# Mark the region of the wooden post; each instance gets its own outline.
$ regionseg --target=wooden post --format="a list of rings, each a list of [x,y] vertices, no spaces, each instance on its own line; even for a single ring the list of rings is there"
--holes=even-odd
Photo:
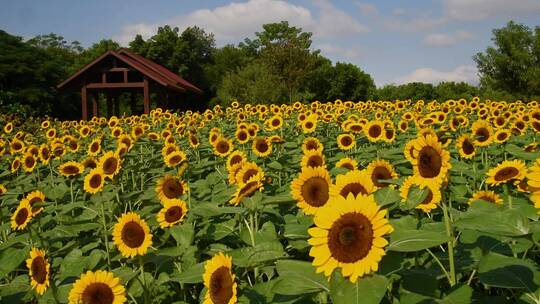
[[[128,72],[129,71],[125,70],[123,72],[123,79],[124,83],[128,83]]]
[[[82,111],[82,118],[83,120],[87,120],[87,91],[86,84],[82,84],[84,85],[81,88],[81,93]]]
[[[106,83],[107,81],[107,77],[106,72],[102,72],[102,83]]]
[[[147,77],[144,77],[143,95],[144,105],[144,114],[149,114],[150,110],[149,99],[149,85]]]
[[[97,105],[99,97],[99,92],[95,92],[91,94],[92,100],[93,113],[93,117],[97,117],[98,115],[98,110]]]

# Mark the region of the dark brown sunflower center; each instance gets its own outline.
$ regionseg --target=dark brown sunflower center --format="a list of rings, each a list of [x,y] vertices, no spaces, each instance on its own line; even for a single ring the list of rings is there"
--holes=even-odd
[[[32,277],[38,284],[42,284],[45,283],[47,275],[46,263],[44,258],[40,256],[38,256],[32,260],[31,267],[32,273]]]
[[[99,149],[99,143],[95,142],[93,144],[92,142],[91,148],[92,149],[90,149],[92,153],[94,153],[98,151]]]
[[[361,213],[352,212],[343,215],[337,220],[334,223],[330,229],[328,236],[328,244],[332,257],[338,261],[344,263],[353,263],[367,256],[372,246],[372,242],[374,237],[371,222]]]
[[[176,155],[172,156],[169,160],[169,164],[178,164],[182,159],[183,158],[179,155]]]
[[[320,207],[326,204],[329,198],[329,187],[328,182],[324,179],[320,177],[312,177],[305,181],[306,182],[302,185],[301,192],[302,196],[308,205],[315,207]]]
[[[380,136],[381,132],[381,127],[378,125],[374,125],[370,127],[368,131],[369,136],[373,138],[378,138]]]
[[[90,178],[89,183],[90,187],[94,189],[101,187],[102,179],[101,175],[97,174],[95,174]]]
[[[233,288],[234,282],[229,272],[229,268],[222,266],[213,272],[210,279],[210,296],[213,303],[218,304],[227,304],[233,295]]]
[[[495,181],[503,181],[508,180],[513,178],[519,174],[519,170],[517,168],[511,167],[507,167],[497,171],[494,177]]]
[[[168,209],[165,214],[165,221],[169,223],[172,223],[178,221],[182,217],[183,211],[181,207],[177,206],[173,206]]]
[[[490,202],[495,203],[495,199],[492,197],[488,195],[483,195],[477,198],[479,200],[484,200]]]
[[[319,155],[314,155],[308,158],[307,165],[310,167],[316,167],[323,166],[324,162],[322,157]]]
[[[305,125],[306,129],[310,129],[313,128],[314,124],[310,121],[306,122]]]
[[[243,141],[247,139],[247,135],[245,131],[241,131],[243,132],[239,132],[237,136],[237,138],[241,141]]]
[[[33,167],[35,163],[35,159],[32,157],[26,157],[25,160],[25,165],[27,168],[31,168]]]
[[[145,237],[145,233],[142,227],[137,223],[132,221],[125,224],[122,230],[121,235],[122,240],[128,247],[132,248],[136,248],[140,246],[144,241]]]
[[[352,163],[348,162],[341,164],[341,167],[344,168],[345,168],[349,170],[354,170],[354,167]]]
[[[433,199],[433,192],[428,188],[426,188],[427,192],[428,192],[426,197],[422,202],[421,204],[426,204],[430,203]]]
[[[267,152],[269,148],[268,143],[264,140],[259,140],[258,142],[257,140],[256,148],[259,152],[263,153]]]
[[[243,176],[242,180],[245,184],[252,176],[255,176],[259,171],[255,169],[248,169]]]
[[[106,159],[103,165],[103,170],[105,174],[109,175],[115,173],[115,172],[117,169],[118,164],[118,160],[114,157],[111,157]]]
[[[255,192],[258,188],[258,184],[255,180],[244,185],[237,196],[241,198],[246,197],[250,195]]]
[[[27,219],[29,215],[28,209],[24,208],[20,210],[19,211],[15,217],[15,221],[17,225],[22,225]]]
[[[349,136],[345,136],[341,138],[341,144],[346,147],[350,146],[352,143],[352,138]]]
[[[392,130],[386,130],[385,135],[386,138],[390,140],[394,137],[394,130],[390,129]]]
[[[504,140],[508,137],[508,134],[504,132],[503,133],[499,133],[497,136],[497,138],[499,141],[503,141]]]
[[[225,153],[229,151],[229,144],[225,141],[221,141],[217,143],[216,150],[220,153]]]
[[[69,166],[65,166],[62,171],[63,171],[64,174],[78,174],[79,172],[79,168],[73,165],[67,165]]]
[[[421,149],[418,158],[418,167],[420,175],[425,178],[432,178],[438,176],[441,170],[442,166],[442,158],[438,151],[432,147],[428,146]]]
[[[475,134],[479,142],[484,142],[488,140],[490,136],[489,131],[485,128],[482,127],[477,130]]]
[[[110,286],[104,283],[99,282],[95,282],[88,285],[84,290],[81,297],[83,304],[112,304],[114,301],[114,294]]]
[[[231,158],[230,163],[231,166],[241,162],[243,159],[243,157],[239,155],[235,155]]]
[[[47,160],[49,158],[49,154],[50,154],[48,149],[47,148],[43,148],[45,149],[41,150],[41,154],[43,159]]]
[[[280,120],[276,119],[275,118],[272,122],[272,126],[276,127],[280,125]]]
[[[306,149],[309,150],[316,150],[318,146],[318,144],[314,141],[308,141],[306,144]]]
[[[473,144],[467,139],[463,141],[462,148],[463,152],[467,155],[474,153],[475,149]]]
[[[175,179],[168,179],[163,185],[163,193],[164,193],[166,197],[170,199],[175,198],[183,194],[183,190],[184,190],[181,183]]]
[[[386,187],[390,184],[379,182],[379,180],[387,180],[392,178],[392,174],[391,173],[387,168],[380,166],[379,166],[374,169],[372,174],[371,177],[374,184],[378,187]]]
[[[368,193],[364,186],[359,183],[355,182],[347,184],[340,192],[340,195],[346,199],[348,195],[352,193],[355,197],[361,194],[367,195]]]

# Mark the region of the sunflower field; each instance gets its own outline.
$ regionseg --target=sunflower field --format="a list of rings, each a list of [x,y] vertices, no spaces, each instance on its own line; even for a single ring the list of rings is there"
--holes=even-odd
[[[97,118],[87,121],[61,121],[49,119],[15,123],[0,114],[0,303],[12,303],[340,303],[540,303],[540,223],[540,150],[535,139],[540,131],[540,105],[536,102],[479,100],[469,100],[336,102],[282,105],[242,105],[234,101],[228,108],[215,107],[204,112],[173,113],[159,109],[139,116]]]

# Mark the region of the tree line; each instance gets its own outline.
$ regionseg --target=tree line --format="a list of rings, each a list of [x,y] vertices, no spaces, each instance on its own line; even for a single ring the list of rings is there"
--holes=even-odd
[[[129,44],[129,49],[166,67],[196,85],[204,91],[203,95],[188,95],[185,100],[193,109],[201,109],[218,104],[228,104],[233,100],[255,103],[289,103],[293,101],[371,100],[415,99],[442,100],[478,96],[495,99],[537,99],[540,94],[540,27],[531,28],[511,21],[504,27],[493,31],[493,45],[473,57],[479,69],[480,84],[475,86],[462,82],[444,82],[434,85],[427,83],[391,84],[377,88],[372,77],[354,64],[343,62],[334,63],[312,47],[312,34],[284,22],[265,24],[253,39],[246,38],[241,43],[217,47],[213,34],[196,27],[189,27],[180,32],[179,28],[167,26],[159,27],[157,33],[146,40],[138,34]],[[50,115],[61,118],[79,118],[80,104],[76,92],[58,92],[55,85],[108,50],[120,49],[120,45],[112,40],[102,40],[85,49],[78,41],[68,42],[61,36],[53,33],[39,36],[26,40],[0,30],[0,108],[2,113],[14,112],[26,116]]]

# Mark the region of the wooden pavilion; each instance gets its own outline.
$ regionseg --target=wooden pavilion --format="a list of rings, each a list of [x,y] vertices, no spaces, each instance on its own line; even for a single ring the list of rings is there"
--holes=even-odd
[[[129,93],[132,113],[136,113],[136,95],[142,93],[144,106],[143,113],[149,114],[150,108],[150,92],[156,93],[156,102],[159,107],[166,107],[176,100],[180,100],[183,92],[190,91],[200,94],[201,90],[178,75],[158,64],[126,49],[121,49],[117,51],[108,51],[72,75],[57,86],[58,89],[68,89],[80,91],[81,99],[82,119],[88,120],[88,96],[92,103],[92,116],[98,116],[98,104],[101,96],[105,96],[108,116],[119,115],[119,109],[120,93]]]

